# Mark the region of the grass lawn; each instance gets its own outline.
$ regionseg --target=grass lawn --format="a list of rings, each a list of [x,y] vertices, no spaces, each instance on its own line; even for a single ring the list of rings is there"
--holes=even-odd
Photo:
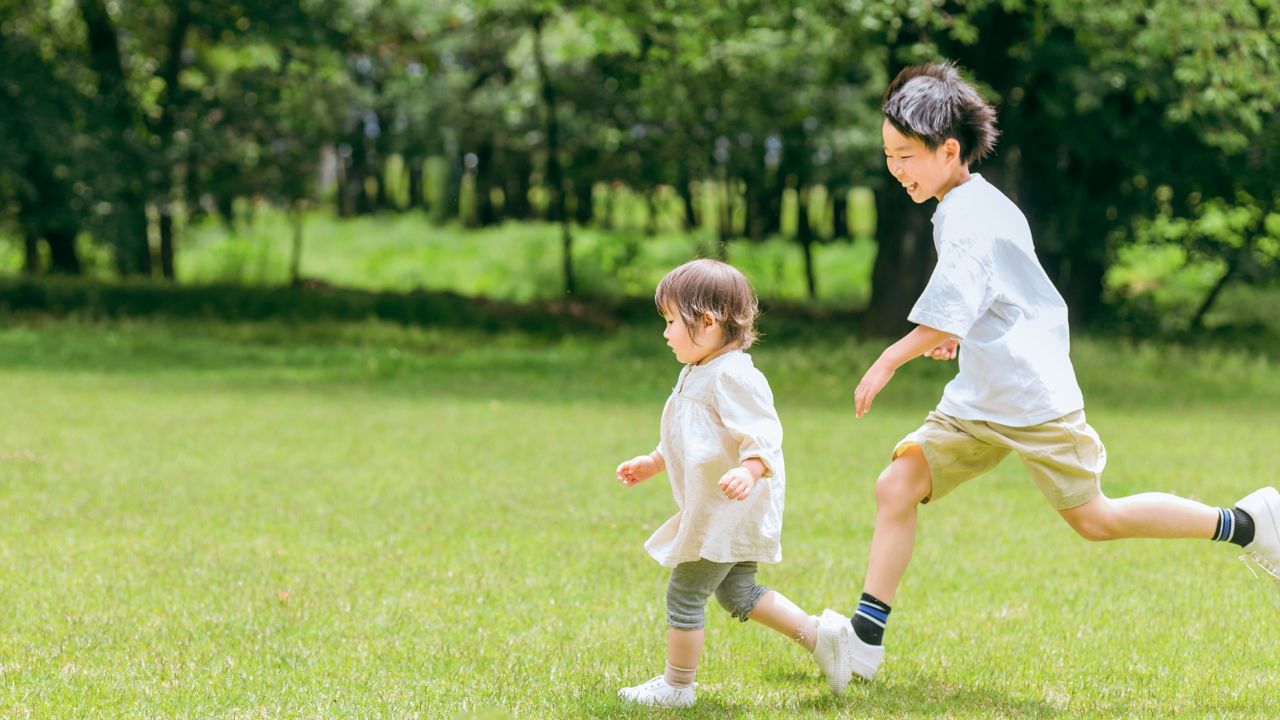
[[[1280,594],[1237,562],[1237,548],[1205,541],[1085,543],[1056,518],[1014,460],[922,512],[920,540],[887,634],[889,657],[876,682],[832,698],[804,652],[761,626],[741,626],[712,605],[697,708],[676,714],[623,707],[614,692],[661,671],[666,573],[644,554],[642,542],[675,508],[664,476],[627,491],[611,480],[617,461],[653,447],[663,401],[678,370],[653,327],[610,336],[546,339],[360,325],[103,324],[6,319],[0,330],[0,647],[0,716],[22,718],[617,717],[1280,717]],[[783,564],[762,568],[761,579],[814,613],[828,605],[849,613],[859,594],[873,519],[873,483],[894,442],[933,406],[951,367],[919,360],[901,371],[868,417],[854,422],[851,395],[858,374],[879,349],[827,329],[823,338],[753,352],[774,387],[785,429],[789,482]],[[1074,352],[1093,423],[1109,447],[1108,493],[1164,490],[1226,504],[1274,478],[1280,422],[1280,362],[1267,356],[1080,340]]]
[[[406,291],[420,288],[519,301],[558,298],[564,291],[560,226],[536,221],[470,231],[456,224],[436,226],[419,213],[372,216],[343,220],[321,211],[306,214],[300,274],[341,286],[378,290]],[[714,253],[714,234],[706,229],[691,233],[663,229],[652,237],[633,229],[606,230],[595,227],[573,228],[575,272],[579,293],[651,297],[653,288],[668,270],[694,257]],[[251,221],[242,222],[231,234],[221,222],[210,220],[187,229],[177,262],[179,281],[190,283],[229,282],[281,284],[289,281],[292,229],[287,215],[264,206]],[[801,246],[781,236],[764,242],[736,241],[729,245],[730,260],[746,272],[762,296],[777,300],[808,301]],[[860,307],[868,300],[875,249],[872,240],[818,244],[814,250],[819,302],[840,307]]]

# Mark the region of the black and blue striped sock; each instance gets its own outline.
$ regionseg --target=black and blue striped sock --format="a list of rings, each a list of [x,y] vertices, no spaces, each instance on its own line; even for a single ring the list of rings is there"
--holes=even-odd
[[[859,639],[870,645],[882,645],[883,636],[888,617],[891,610],[890,606],[867,593],[863,593],[851,621],[854,630]]]
[[[1213,540],[1230,542],[1242,547],[1246,546],[1252,542],[1254,537],[1254,526],[1252,517],[1239,508],[1218,508],[1219,517]]]

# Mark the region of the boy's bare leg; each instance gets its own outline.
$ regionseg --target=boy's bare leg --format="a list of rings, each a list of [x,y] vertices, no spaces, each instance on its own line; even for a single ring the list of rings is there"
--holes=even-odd
[[[1220,514],[1218,509],[1199,502],[1164,493],[1153,492],[1113,499],[1101,495],[1077,508],[1059,511],[1068,524],[1087,540],[1097,541],[1132,538],[1213,538]]]
[[[912,446],[904,450],[879,477],[876,486],[877,507],[876,522],[871,545],[864,591],[886,603],[891,603],[912,556],[916,535],[918,505],[930,495],[932,486],[931,471],[920,448]]]

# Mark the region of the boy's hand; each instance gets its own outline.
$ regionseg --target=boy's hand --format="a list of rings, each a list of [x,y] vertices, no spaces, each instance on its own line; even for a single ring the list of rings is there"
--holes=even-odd
[[[877,360],[866,372],[859,383],[855,391],[856,418],[860,418],[868,412],[874,399],[888,383],[895,373],[895,369],[887,363]]]
[[[718,485],[727,498],[733,500],[744,500],[750,495],[756,479],[748,468],[739,466],[725,473],[719,481]]]
[[[653,477],[659,470],[657,463],[652,455],[642,455],[623,462],[617,467],[617,480],[627,488]]]
[[[952,360],[957,356],[959,341],[957,338],[951,338],[926,353],[925,356],[935,360],[944,361]]]

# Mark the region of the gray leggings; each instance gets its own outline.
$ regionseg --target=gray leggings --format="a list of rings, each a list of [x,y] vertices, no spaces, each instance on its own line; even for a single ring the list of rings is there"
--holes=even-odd
[[[666,597],[669,625],[678,629],[691,630],[703,628],[705,624],[705,606],[710,595],[714,593],[720,605],[730,612],[733,617],[745,622],[761,598],[768,592],[767,588],[755,582],[757,562],[721,563],[700,559],[692,562],[682,563],[672,570]]]

